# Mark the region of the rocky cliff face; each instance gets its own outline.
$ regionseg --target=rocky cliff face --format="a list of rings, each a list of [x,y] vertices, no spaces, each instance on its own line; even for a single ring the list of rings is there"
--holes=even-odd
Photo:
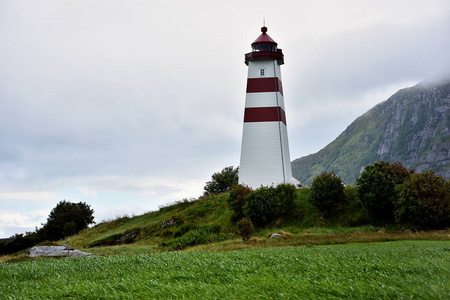
[[[417,173],[426,170],[432,170],[448,180],[450,175],[450,80],[443,83],[421,83],[413,87],[400,90],[384,102],[379,104],[357,119],[334,141],[317,153],[292,161],[293,175],[301,181],[308,184],[320,173],[333,171],[342,177],[344,181],[353,184],[364,168],[366,166],[380,160],[394,162],[401,162],[410,169],[415,169]]]

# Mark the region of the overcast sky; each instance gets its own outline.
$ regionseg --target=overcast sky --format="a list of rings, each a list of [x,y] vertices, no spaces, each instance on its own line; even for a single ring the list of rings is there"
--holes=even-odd
[[[291,160],[317,152],[333,140],[356,118],[400,89],[446,74],[450,69],[450,0],[332,1],[264,1],[74,0],[0,0],[0,238],[31,230],[45,222],[50,211],[59,201],[86,202],[94,209],[97,222],[129,214],[142,214],[166,203],[201,195],[205,183],[214,172],[239,164],[247,71],[243,55],[251,50],[250,44],[259,36],[264,17],[269,34],[283,50],[285,57],[282,73],[290,147]]]

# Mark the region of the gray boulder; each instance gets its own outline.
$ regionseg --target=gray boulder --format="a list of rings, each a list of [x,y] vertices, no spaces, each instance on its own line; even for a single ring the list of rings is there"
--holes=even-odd
[[[67,248],[68,247],[67,245],[63,245],[61,246],[36,246],[30,249],[28,253],[29,258],[30,257],[37,257],[46,256],[51,257],[68,256],[68,252],[70,257],[74,257],[87,256],[91,256],[94,254],[83,252],[78,250],[74,250],[74,248],[70,246],[69,247],[69,252]]]

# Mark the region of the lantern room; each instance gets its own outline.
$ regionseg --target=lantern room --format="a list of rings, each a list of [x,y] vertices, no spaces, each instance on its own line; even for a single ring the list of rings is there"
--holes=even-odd
[[[277,49],[277,44],[267,33],[267,27],[263,26],[261,29],[262,34],[251,44],[252,48],[252,52],[245,54],[245,63],[247,66],[249,61],[260,60],[276,60],[280,66],[281,65],[284,64],[284,56],[281,49]]]
[[[261,28],[262,34],[251,44],[253,53],[254,52],[265,51],[273,52],[277,52],[277,43],[266,33],[267,31],[267,26],[266,28],[265,26]]]

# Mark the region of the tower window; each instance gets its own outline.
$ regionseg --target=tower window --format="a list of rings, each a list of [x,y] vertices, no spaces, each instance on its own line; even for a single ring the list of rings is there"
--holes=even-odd
[[[260,69],[260,76],[264,76],[265,74],[265,69]]]

